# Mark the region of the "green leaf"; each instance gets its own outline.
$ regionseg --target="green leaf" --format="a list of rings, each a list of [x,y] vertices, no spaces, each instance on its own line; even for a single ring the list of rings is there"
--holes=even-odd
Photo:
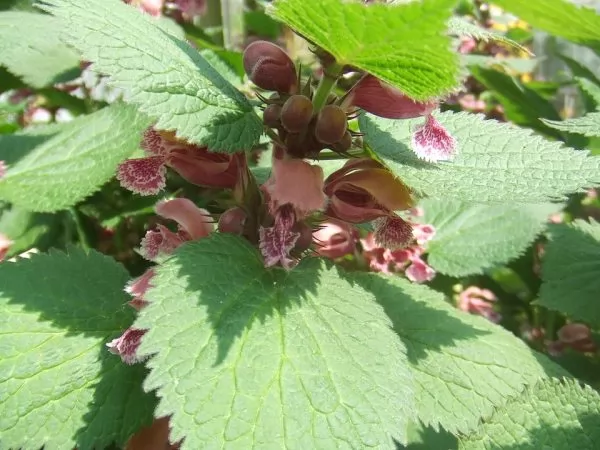
[[[548,216],[559,211],[562,205],[548,203],[542,204],[507,204],[489,205],[440,198],[436,199],[427,199],[420,203],[424,210],[425,214],[421,222],[435,225],[436,233],[432,240],[428,242],[428,262],[439,272],[453,276],[462,276],[482,273],[484,269],[491,268],[496,265],[505,263],[521,255],[546,225]]]
[[[449,33],[458,36],[466,36],[485,42],[499,42],[515,49],[526,53],[531,54],[529,50],[518,43],[498,33],[471,23],[464,18],[456,17],[451,17],[448,23],[448,29]]]
[[[587,45],[600,51],[600,17],[592,8],[579,7],[565,0],[494,0],[494,4],[513,13],[534,27],[548,32],[556,36],[562,37],[575,43]]]
[[[553,226],[550,233],[550,240],[545,247],[544,257],[542,261],[542,284],[540,292],[540,297],[537,303],[551,309],[560,311],[576,319],[585,321],[596,326],[600,326],[600,303],[598,297],[600,290],[600,225],[596,222],[589,223],[582,220],[577,220],[571,225],[564,224]]]
[[[94,62],[96,70],[110,76],[110,82],[127,93],[127,100],[139,106],[142,111],[157,121],[156,127],[165,130],[176,130],[178,136],[196,144],[207,146],[212,150],[232,152],[250,149],[258,140],[262,132],[262,124],[248,100],[230,84],[194,49],[186,42],[167,32],[152,17],[143,14],[118,0],[46,0],[42,8],[64,20],[65,39],[80,51],[85,59]]]
[[[61,25],[59,21],[47,15],[17,11],[0,12],[0,64],[16,75],[20,76],[29,84],[35,87],[43,87],[74,78],[72,69],[77,68],[79,64],[79,59],[76,53],[60,41],[59,36]]]
[[[35,126],[31,126],[12,134],[0,136],[0,142],[1,158],[7,166],[12,166],[31,152],[38,146],[45,142],[65,128],[68,124],[62,124],[55,123],[51,124],[46,124]]]
[[[60,210],[73,205],[94,192],[104,183],[114,176],[117,165],[138,149],[142,132],[149,124],[149,120],[138,113],[130,106],[116,104],[88,116],[80,117],[64,126],[60,127],[61,131],[43,142],[8,168],[6,175],[0,181],[0,198],[33,211],[48,212]],[[36,139],[43,140],[41,136],[27,136],[27,141],[24,145]]]
[[[600,112],[593,112],[578,118],[573,118],[562,121],[560,121],[541,119],[545,124],[558,130],[570,133],[583,135],[589,137],[600,137]]]
[[[387,277],[371,274],[358,274],[353,277],[361,287],[375,296],[393,322],[393,326],[408,350],[407,356],[417,385],[416,400],[417,414],[420,421],[436,430],[441,427],[455,434],[469,432],[475,430],[481,418],[490,416],[495,408],[504,405],[509,397],[520,393],[524,386],[548,375],[564,375],[565,371],[552,363],[542,355],[534,352],[525,343],[503,328],[484,319],[458,310],[446,302],[442,295],[423,285],[417,285],[398,277]]]
[[[491,56],[475,54],[461,54],[460,56],[463,66],[480,66],[486,68],[490,68],[497,67],[521,74],[530,73],[534,71],[540,62],[540,59],[533,58],[529,59],[512,57],[498,58]]]
[[[596,109],[600,109],[600,85],[593,81],[588,79],[579,77],[575,77],[576,80],[583,93],[587,95],[593,102]]]
[[[55,246],[60,243],[61,233],[64,233],[62,225],[62,216],[54,214],[35,213],[13,206],[0,207],[0,231],[4,234],[12,241],[9,251],[6,256],[10,257],[21,253],[32,248],[44,251],[51,246]]]
[[[334,56],[339,64],[347,64],[366,71],[395,86],[413,98],[424,99],[445,94],[456,87],[458,74],[458,58],[450,49],[450,39],[444,35],[447,29],[446,23],[451,15],[455,0],[432,0],[399,5],[372,4],[367,7],[359,2],[341,2],[337,0],[277,0],[272,14],[303,36]]]
[[[140,353],[155,354],[148,362],[151,372],[145,383],[146,390],[156,389],[160,400],[156,416],[171,414],[171,442],[184,438],[182,450],[208,448],[246,449],[251,448],[283,448],[296,449],[348,447],[394,449],[392,438],[405,442],[407,421],[413,418],[413,384],[406,361],[405,349],[390,327],[390,322],[371,294],[339,277],[335,269],[315,258],[308,258],[290,272],[280,269],[266,270],[258,252],[245,241],[235,236],[218,234],[181,247],[174,256],[158,269],[153,288],[148,292],[149,306],[142,310],[135,326],[149,329],[139,349]]]
[[[553,120],[561,120],[551,101],[545,99],[534,90],[520,82],[517,78],[493,69],[488,69],[480,67],[470,67],[469,69],[475,79],[492,91],[496,99],[502,104],[507,118],[512,122],[521,126],[530,128],[558,139],[562,137],[560,133],[547,126],[545,121],[540,119],[540,117]]]
[[[587,151],[578,151],[565,147],[560,142],[551,142],[533,134],[528,130],[492,120],[484,120],[482,115],[446,112],[436,115],[437,119],[456,138],[459,154],[452,162],[428,163],[418,159],[409,147],[412,130],[424,119],[402,120],[390,120],[363,114],[360,119],[361,130],[365,134],[365,140],[383,161],[408,185],[420,194],[447,199],[453,198],[471,202],[501,202],[538,203],[553,199],[563,198],[567,194],[589,187],[600,182],[600,158],[589,157]]]
[[[476,434],[462,438],[459,448],[463,450],[499,449],[537,450],[542,449],[565,450],[594,450],[600,448],[600,395],[588,386],[582,386],[574,379],[563,380],[552,379],[542,381],[532,387],[527,388],[520,396],[511,399],[505,407],[496,411],[492,417],[482,425]]]
[[[133,432],[150,422],[155,399],[142,391],[141,384],[146,371],[143,366],[127,366],[105,349],[105,344],[120,334],[133,321],[133,310],[124,304],[128,299],[123,289],[129,274],[113,260],[98,253],[72,249],[69,254],[55,251],[47,255],[33,255],[30,260],[22,259],[15,263],[5,262],[0,265],[0,404],[0,432],[3,448],[21,448],[25,450],[78,448],[82,450],[105,447],[113,441],[123,444]]]

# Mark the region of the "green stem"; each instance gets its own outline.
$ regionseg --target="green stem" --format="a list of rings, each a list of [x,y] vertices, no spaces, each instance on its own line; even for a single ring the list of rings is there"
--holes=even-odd
[[[335,86],[339,77],[343,69],[344,66],[334,63],[324,69],[324,74],[320,81],[312,101],[314,114],[318,113],[326,103],[330,93]]]
[[[81,245],[85,250],[89,250],[91,247],[89,241],[79,214],[76,209],[72,207],[69,211],[75,225],[75,230],[79,241]]]

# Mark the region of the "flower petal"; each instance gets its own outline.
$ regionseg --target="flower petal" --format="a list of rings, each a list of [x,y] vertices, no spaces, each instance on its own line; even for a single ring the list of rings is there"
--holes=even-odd
[[[401,218],[397,216],[385,216],[374,221],[374,234],[375,242],[383,247],[393,250],[401,249],[407,247],[413,239],[413,234],[412,225]]]
[[[457,154],[457,146],[455,138],[431,115],[428,115],[425,124],[421,125],[414,133],[411,140],[412,148],[418,157],[429,162],[434,162],[450,160]]]
[[[169,219],[176,221],[189,235],[193,239],[197,239],[208,236],[214,229],[214,222],[210,214],[207,210],[200,208],[194,203],[188,199],[184,198],[177,198],[175,199],[162,201],[157,204],[155,208],[156,212],[163,217]]]
[[[170,254],[185,241],[181,234],[173,232],[164,226],[159,224],[156,230],[149,230],[141,241],[140,248],[140,253],[146,260],[155,261],[160,256],[166,254],[166,255]]]
[[[161,191],[166,185],[166,178],[165,180],[166,169],[164,165],[164,158],[159,156],[128,160],[120,164],[117,171],[117,178],[120,182],[121,186],[125,188],[141,195],[154,195]]]
[[[429,266],[422,260],[417,258],[418,259],[413,259],[411,265],[406,269],[405,274],[410,281],[417,283],[423,283],[429,281],[433,279],[436,273],[434,269]]]
[[[118,338],[114,339],[109,343],[105,344],[110,352],[120,356],[123,362],[130,365],[144,360],[146,358],[140,358],[137,354],[137,350],[140,344],[142,336],[146,333],[146,330],[142,330],[133,328],[129,328]]]
[[[150,286],[150,283],[155,274],[154,269],[149,267],[141,276],[134,279],[127,283],[125,290],[127,293],[134,297],[128,304],[138,311],[148,304],[147,300],[144,297],[146,292]]]

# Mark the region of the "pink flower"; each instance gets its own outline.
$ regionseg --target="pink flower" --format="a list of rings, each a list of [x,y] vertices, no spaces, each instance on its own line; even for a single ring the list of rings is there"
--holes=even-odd
[[[417,257],[412,257],[410,266],[405,270],[406,277],[411,281],[417,283],[422,283],[430,281],[435,277],[436,273],[434,269],[428,265],[421,259]]]
[[[458,308],[464,311],[474,314],[482,316],[493,322],[498,323],[501,319],[501,315],[493,310],[493,302],[497,302],[497,298],[494,293],[486,289],[483,289],[476,286],[471,286],[459,294],[458,304]]]
[[[296,214],[300,217],[304,217],[310,213],[324,207],[326,198],[323,192],[324,180],[323,170],[320,166],[308,164],[305,160],[278,158],[274,151],[272,175],[262,187],[267,192],[272,212],[282,205],[290,204],[294,207]]]
[[[6,163],[4,161],[0,160],[0,179],[4,177],[6,175],[7,167]]]
[[[168,6],[181,12],[184,19],[188,21],[192,19],[197,16],[201,16],[205,14],[207,7],[206,0],[172,0],[168,5]]]
[[[437,107],[438,103],[435,101],[419,102],[410,98],[397,89],[371,75],[367,75],[360,81],[356,85],[349,95],[347,102],[377,116],[393,119],[405,119],[428,115]]]
[[[330,219],[322,224],[313,234],[313,241],[316,247],[316,252],[321,256],[333,259],[341,257],[345,255],[353,253],[357,243],[358,237],[358,233],[353,227],[346,223],[335,219]]]
[[[330,198],[326,212],[328,216],[352,223],[361,223],[374,220],[380,217],[387,216],[393,211],[409,209],[412,205],[412,199],[408,187],[377,162],[368,158],[348,160],[344,166],[330,175],[325,181],[324,192]]]
[[[165,187],[166,166],[171,167],[190,183],[202,186],[224,188],[233,188],[236,184],[238,173],[238,159],[228,154],[210,152],[207,148],[198,146],[176,139],[173,133],[158,131],[149,127],[145,132],[140,146],[146,151],[147,157],[127,160],[120,165],[117,171],[117,178],[125,188],[142,195],[155,195]]]
[[[164,0],[125,0],[125,2],[132,5],[138,7],[142,11],[147,13],[152,16],[157,17],[162,16],[162,11],[164,4]]]
[[[0,233],[0,261],[2,261],[8,252],[13,242],[13,241],[8,238],[7,236],[2,233]]]
[[[140,344],[142,336],[146,333],[146,330],[142,330],[133,328],[128,328],[119,338],[115,338],[110,342],[106,344],[110,352],[121,357],[122,361],[129,365],[143,361],[146,358],[142,358],[137,355],[137,350]]]
[[[413,227],[413,235],[418,245],[422,246],[429,241],[435,236],[436,230],[434,226],[430,224],[414,224]]]
[[[177,232],[173,232],[163,225],[158,224],[155,230],[148,231],[142,240],[140,252],[144,258],[154,261],[161,256],[170,254],[178,247],[186,241],[195,240],[207,236],[213,231],[214,227],[210,213],[204,209],[197,207],[194,203],[187,199],[183,198],[177,198],[172,200],[162,201],[157,204],[155,209],[158,214],[165,218],[173,220],[177,222],[179,226]]]
[[[150,268],[144,272],[141,276],[132,280],[126,285],[125,290],[127,293],[134,297],[129,303],[130,306],[139,311],[149,303],[144,297],[150,286],[150,283],[155,274],[154,268]]]
[[[413,238],[413,229],[412,225],[396,215],[390,215],[379,218],[374,221],[374,234],[375,242],[384,247],[393,250],[406,247]]]
[[[284,269],[289,269],[293,266],[295,261],[290,257],[290,253],[296,244],[301,234],[293,230],[296,220],[293,206],[289,203],[278,208],[275,214],[274,226],[266,228],[261,226],[259,230],[259,247],[264,259],[265,267],[272,267],[279,263]]]
[[[366,238],[360,240],[363,250],[363,257],[369,262],[369,267],[373,272],[390,273],[390,261],[391,263],[390,255],[391,255],[390,251],[377,245],[374,238],[374,234],[370,233]]]
[[[411,140],[412,148],[418,157],[429,162],[434,162],[450,160],[457,154],[457,147],[456,140],[431,114],[427,116],[425,124],[421,125],[414,133]]]

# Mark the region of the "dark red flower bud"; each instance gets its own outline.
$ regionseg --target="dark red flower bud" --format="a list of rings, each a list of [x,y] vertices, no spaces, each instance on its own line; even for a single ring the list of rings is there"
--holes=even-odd
[[[334,145],[334,149],[339,152],[343,153],[347,151],[351,148],[352,144],[352,136],[349,131],[346,131],[343,136],[341,140]]]
[[[311,100],[307,97],[303,95],[293,95],[285,102],[281,111],[281,123],[286,130],[291,133],[298,133],[304,130],[309,124],[311,120],[313,112],[313,106]]]
[[[225,211],[221,216],[218,223],[218,230],[223,233],[242,234],[244,230],[244,226],[247,218],[247,214],[242,208],[238,207],[234,207]]]
[[[251,81],[261,88],[267,90],[281,92],[291,92],[295,89],[297,81],[296,71],[292,61],[285,51],[273,43],[266,41],[255,41],[244,50],[243,61],[244,68]]]
[[[281,124],[281,120],[280,122],[282,107],[276,104],[273,104],[266,107],[263,113],[263,123],[267,126],[271,128],[278,128]]]
[[[315,135],[318,141],[330,145],[339,142],[344,136],[347,130],[347,118],[343,109],[335,105],[327,105],[319,112],[315,127]]]

